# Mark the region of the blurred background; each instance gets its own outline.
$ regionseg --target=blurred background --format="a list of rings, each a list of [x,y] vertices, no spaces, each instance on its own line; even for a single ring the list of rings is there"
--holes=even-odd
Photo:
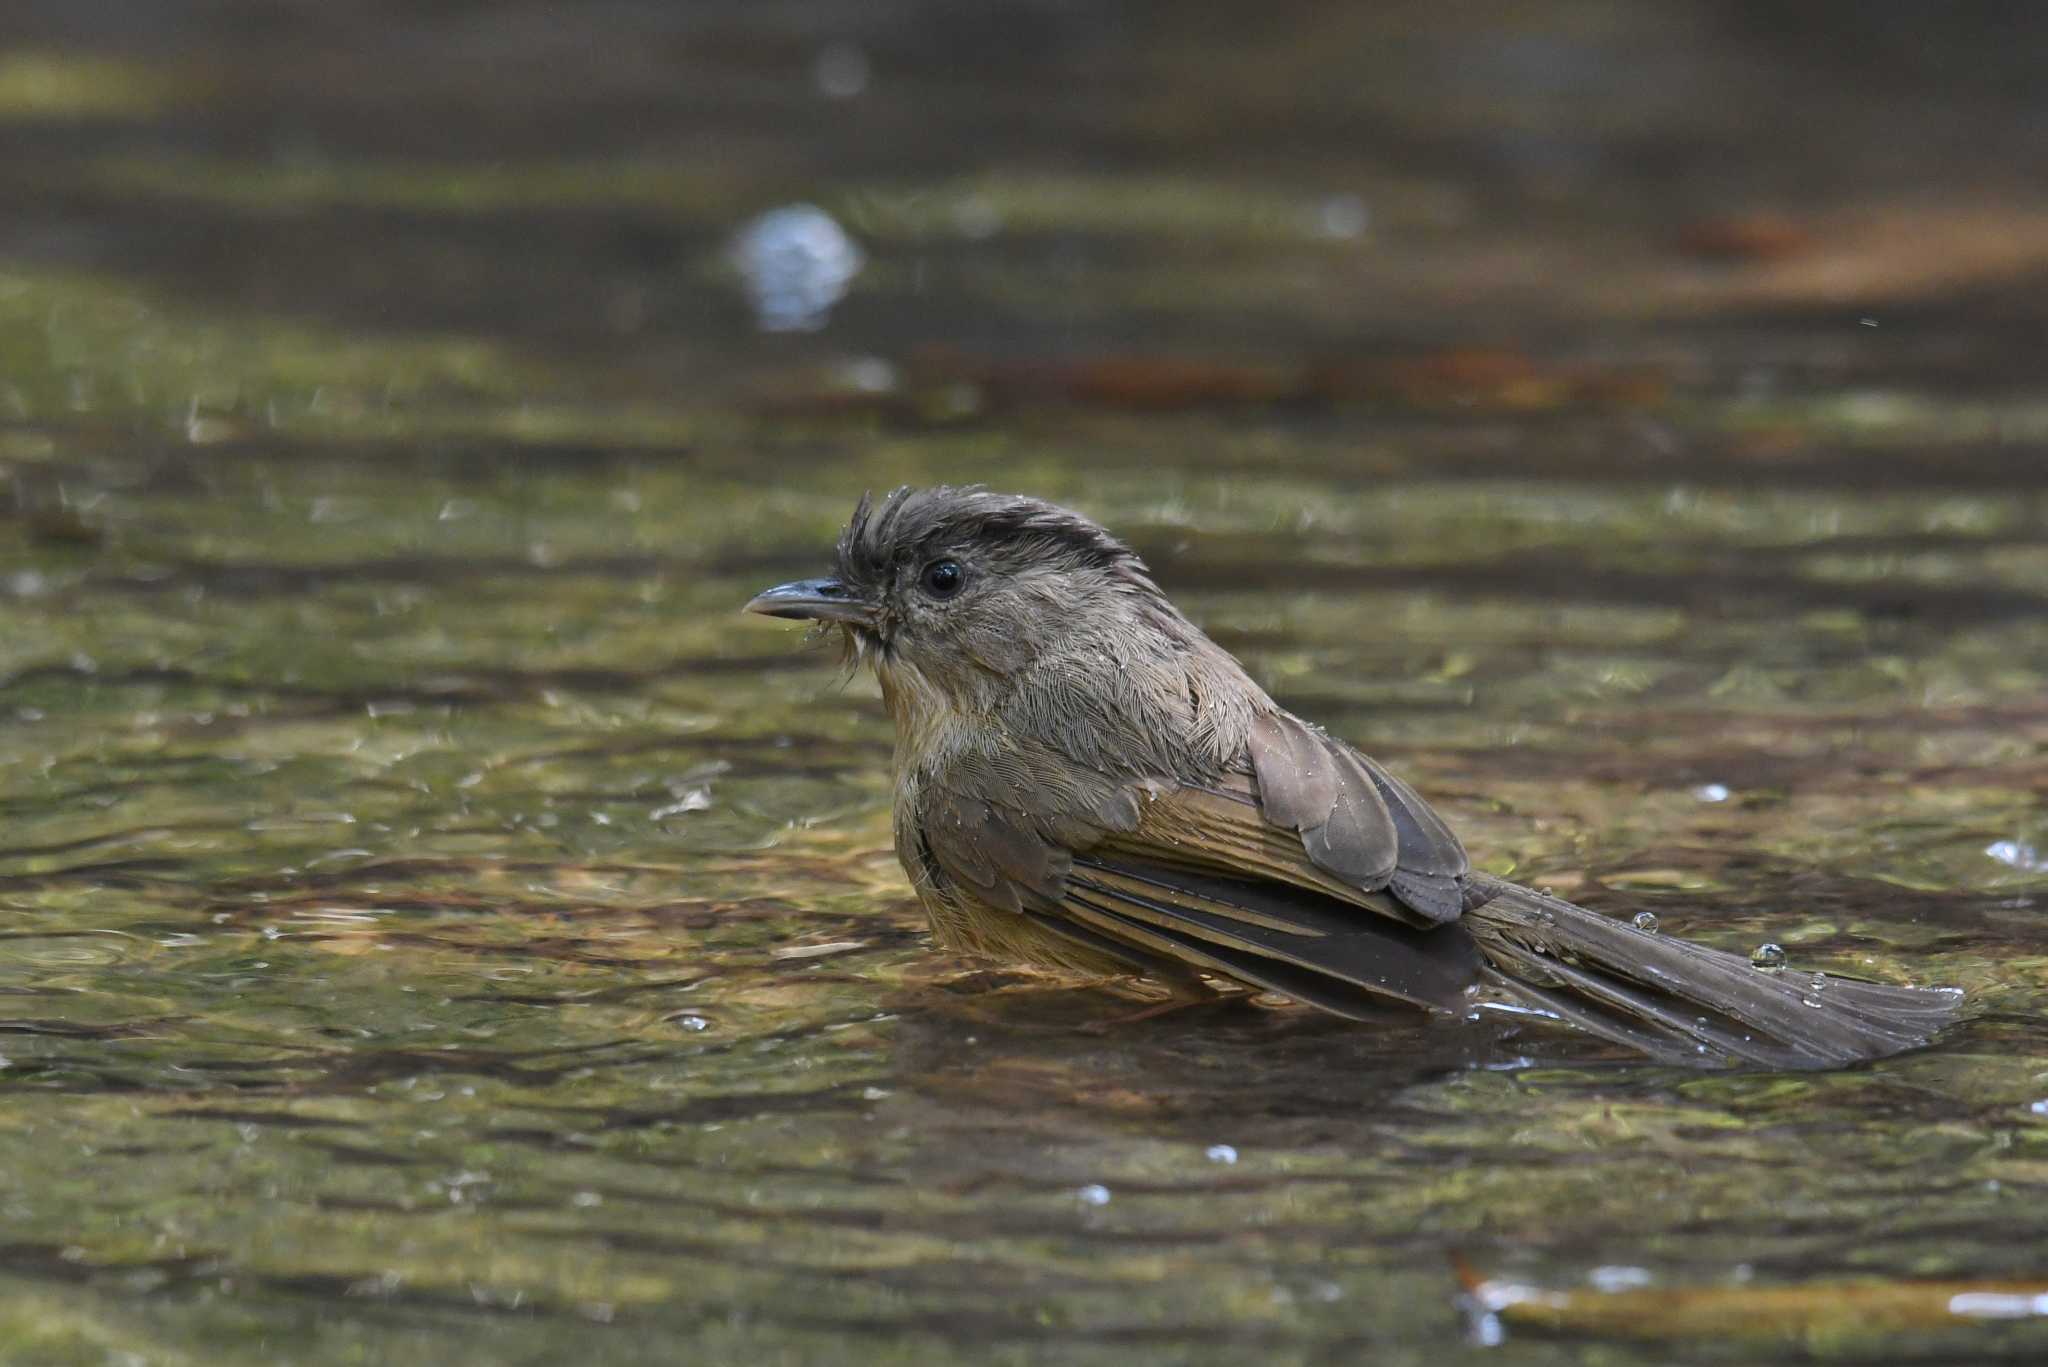
[[[2048,957],[2041,949],[2048,796],[2048,10],[2000,3],[1116,3],[13,0],[0,40],[0,1357],[12,1362],[1095,1361],[1476,1362],[1505,1334],[1521,1361],[1695,1362],[1794,1352],[1867,1361],[2039,1361],[2041,1304],[1975,1323],[1937,1289],[2048,1278]],[[933,956],[888,844],[887,718],[796,631],[737,613],[756,588],[816,570],[859,493],[944,479],[1046,495],[1104,519],[1277,697],[1390,762],[1447,813],[1485,867],[1733,949],[1777,941],[1801,967],[1968,987],[1980,1015],[1934,1051],[1825,1078],[1679,1075],[1534,1024],[1341,1025],[1280,1008],[1086,1034],[1127,999]],[[1575,1297],[1547,1335],[1460,1286],[1454,1262]],[[1828,1292],[1844,1278],[1901,1288],[1888,1320]],[[1742,1296],[1807,1286],[1780,1317]]]

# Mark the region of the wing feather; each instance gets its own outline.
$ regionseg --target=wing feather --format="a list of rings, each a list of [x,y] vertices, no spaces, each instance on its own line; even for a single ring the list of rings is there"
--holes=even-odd
[[[1459,878],[1470,872],[1469,858],[1460,841],[1436,812],[1405,782],[1391,774],[1374,760],[1361,754],[1357,756],[1375,783],[1395,825],[1399,840],[1399,867],[1406,871]]]
[[[1388,890],[1428,924],[1455,921],[1464,908],[1461,882],[1471,868],[1465,850],[1450,829],[1411,788],[1368,757],[1287,713],[1274,711],[1255,719],[1248,742],[1248,757],[1256,782],[1258,803],[1267,821],[1298,833],[1303,852],[1312,864],[1361,892]]]
[[[1217,947],[1298,970],[1378,996],[1398,999],[1442,1011],[1457,1010],[1466,989],[1477,980],[1481,960],[1472,938],[1460,929],[1429,931],[1412,929],[1380,917],[1361,916],[1312,893],[1275,885],[1194,875],[1181,871],[1081,859],[1070,878],[1068,899],[1143,925],[1185,947],[1195,941],[1212,954]]]
[[[1021,742],[953,756],[942,770],[922,775],[921,822],[906,847],[919,852],[963,944],[1019,942],[1037,932],[1060,942],[1048,961],[1079,948],[1149,973],[1174,963],[1279,991],[1345,1014],[1369,1013],[1371,998],[1402,1000],[1438,1010],[1453,1010],[1479,974],[1478,950],[1464,929],[1445,925],[1462,911],[1463,850],[1421,799],[1371,761],[1284,713],[1256,723],[1242,768],[1201,784],[1109,779]],[[978,932],[971,909],[998,919]]]
[[[1297,832],[1311,861],[1345,881],[1366,891],[1381,888],[1397,864],[1398,834],[1376,784],[1356,754],[1328,739],[1286,713],[1270,712],[1254,721],[1248,740],[1249,757],[1258,780],[1261,807],[1268,821]]]

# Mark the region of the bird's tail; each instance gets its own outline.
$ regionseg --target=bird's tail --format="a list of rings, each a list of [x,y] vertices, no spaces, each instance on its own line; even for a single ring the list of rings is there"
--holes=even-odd
[[[1631,1046],[1663,1061],[1693,1064],[1743,1062],[1779,1068],[1823,1068],[1883,1057],[1928,1043],[1955,1016],[1963,997],[1958,989],[1890,986],[1778,967],[1758,967],[1748,958],[1655,933],[1511,883],[1475,876],[1473,892],[1487,899],[1465,912],[1464,925],[1474,933],[1495,986],[1604,1038]]]

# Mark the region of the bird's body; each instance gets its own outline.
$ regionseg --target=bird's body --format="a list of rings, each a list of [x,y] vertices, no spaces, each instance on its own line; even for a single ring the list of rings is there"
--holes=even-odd
[[[1341,1015],[1368,1017],[1389,998],[1444,1012],[1464,1009],[1476,988],[1501,991],[1663,1059],[1824,1067],[1922,1044],[1955,1011],[1957,994],[1755,970],[1741,957],[1658,936],[1476,872],[1456,835],[1413,790],[1346,743],[1289,714],[1165,598],[1132,551],[1084,517],[1036,500],[944,488],[896,493],[877,507],[864,500],[839,544],[835,576],[769,591],[749,606],[774,615],[817,618],[841,626],[855,657],[873,665],[896,730],[894,831],[897,852],[941,943],[960,951],[1092,974],[1127,973],[1184,983],[1206,976],[1276,992]]]

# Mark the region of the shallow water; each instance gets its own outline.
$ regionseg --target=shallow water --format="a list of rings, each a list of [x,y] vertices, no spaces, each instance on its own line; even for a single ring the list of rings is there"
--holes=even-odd
[[[2012,36],[1957,27],[1820,55],[1743,7],[1575,6],[1460,28],[1420,8],[1206,10],[1195,25],[1144,9],[1005,7],[984,33],[936,8],[452,7],[410,20],[357,4],[273,16],[48,3],[0,68],[0,694],[0,1351],[9,1362],[1488,1361],[1501,1328],[1517,1361],[2038,1360],[2048,1319],[1889,1327],[1816,1307],[1790,1329],[1724,1318],[1540,1331],[1473,1316],[1455,1266],[1564,1291],[2048,1278],[2048,519],[2040,93]],[[795,631],[736,611],[757,587],[815,570],[860,489],[977,479],[1082,505],[1134,541],[1178,600],[1285,702],[1384,757],[1440,805],[1487,868],[1735,949],[1775,940],[1803,967],[1969,988],[1976,1017],[1932,1050],[1832,1076],[1678,1073],[1533,1023],[1356,1026],[1265,1008],[1088,1031],[1131,999],[933,955],[888,843],[886,718]],[[725,244],[757,212],[806,200],[843,222],[864,261],[816,331],[758,331]]]

